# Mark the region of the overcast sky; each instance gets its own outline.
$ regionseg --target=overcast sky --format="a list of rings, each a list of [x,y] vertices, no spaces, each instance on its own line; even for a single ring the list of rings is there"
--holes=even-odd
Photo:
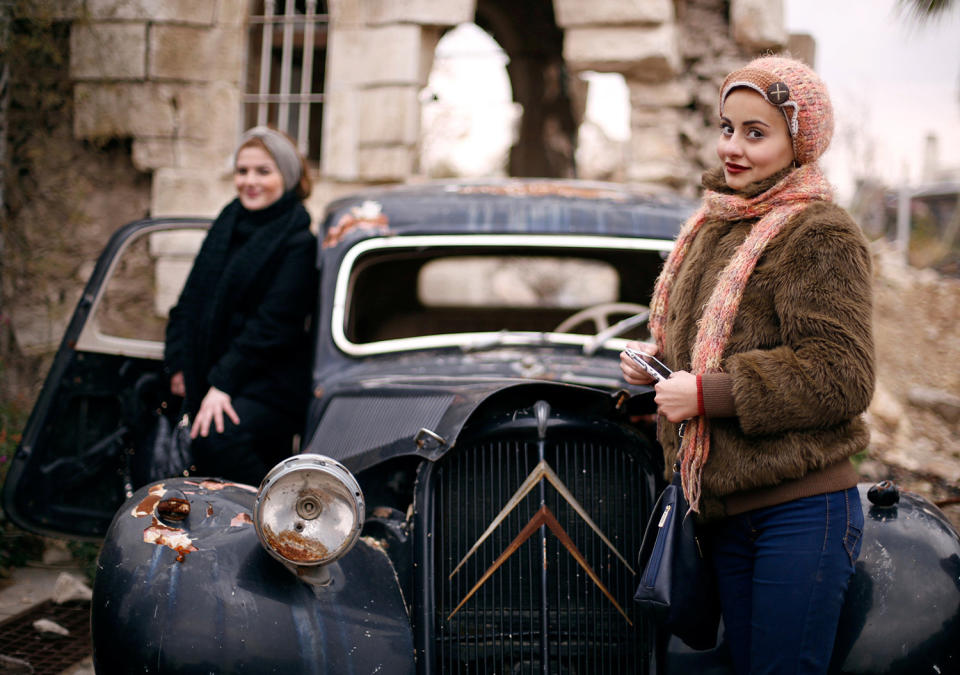
[[[947,168],[960,168],[960,12],[958,7],[938,21],[921,24],[898,11],[896,0],[785,0],[785,22],[790,33],[807,32],[817,41],[816,69],[829,86],[836,110],[838,132],[823,163],[844,198],[851,189],[848,179],[851,167],[870,168],[889,183],[900,182],[905,176],[910,183],[919,182],[926,136],[932,132],[938,134],[940,163]]]

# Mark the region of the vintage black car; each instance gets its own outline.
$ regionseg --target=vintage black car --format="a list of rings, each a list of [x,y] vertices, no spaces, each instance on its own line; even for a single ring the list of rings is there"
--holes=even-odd
[[[675,198],[639,196],[617,185],[510,180],[379,189],[334,202],[320,225],[318,263],[321,273],[313,380],[315,397],[296,453],[273,469],[259,488],[208,477],[180,476],[142,485],[143,441],[165,386],[160,363],[164,322],[208,223],[189,219],[146,220],[123,227],[112,237],[81,299],[27,428],[4,489],[4,509],[18,524],[33,531],[104,540],[94,589],[92,623],[97,673],[650,673],[730,673],[722,648],[696,653],[666,634],[631,602],[638,578],[636,558],[648,514],[663,483],[663,461],[654,437],[652,390],[623,383],[617,357],[627,339],[646,337],[646,305],[663,258],[691,205]],[[835,671],[851,673],[947,673],[960,671],[960,537],[934,505],[890,486],[875,487],[873,504],[863,484],[866,536],[837,641]]]

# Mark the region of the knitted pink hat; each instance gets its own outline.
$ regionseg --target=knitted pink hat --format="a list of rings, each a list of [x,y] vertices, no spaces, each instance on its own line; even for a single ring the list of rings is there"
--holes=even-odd
[[[721,87],[719,108],[722,116],[725,100],[732,90],[739,87],[747,87],[759,93],[770,104],[780,109],[784,115],[792,138],[795,159],[801,165],[816,161],[828,147],[832,137],[834,125],[832,104],[825,85],[812,69],[800,61],[782,57],[762,57],[750,62],[743,68],[729,74]]]

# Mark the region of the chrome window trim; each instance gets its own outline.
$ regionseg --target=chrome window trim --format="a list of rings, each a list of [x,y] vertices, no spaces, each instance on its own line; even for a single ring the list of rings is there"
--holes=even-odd
[[[501,248],[512,247],[629,250],[669,252],[673,246],[672,240],[635,237],[584,235],[468,234],[464,235],[417,235],[367,239],[356,244],[345,254],[339,266],[331,315],[331,333],[334,344],[342,352],[350,356],[359,357],[398,352],[448,347],[460,348],[466,351],[488,345],[512,346],[525,345],[563,345],[586,346],[593,337],[555,333],[519,332],[503,333],[468,333],[446,334],[378,341],[360,344],[351,342],[345,334],[346,307],[349,301],[351,273],[358,258],[371,251],[395,249],[436,248]],[[621,349],[627,340],[614,338],[605,343],[607,348]]]

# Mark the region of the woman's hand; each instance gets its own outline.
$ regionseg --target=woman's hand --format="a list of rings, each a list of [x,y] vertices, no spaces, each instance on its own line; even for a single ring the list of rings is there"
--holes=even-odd
[[[655,381],[653,377],[624,352],[620,353],[620,366],[622,374],[626,382],[633,385],[648,385]],[[638,351],[641,351],[653,356],[657,354],[658,349],[656,344],[639,342],[634,341],[627,344],[628,348]]]
[[[656,392],[655,399],[659,413],[665,416],[668,421],[675,423],[697,416],[699,412],[698,401],[697,381],[695,376],[687,371],[674,371],[670,378],[657,383],[654,388]]]
[[[185,397],[185,387],[183,371],[179,371],[173,375],[170,380],[170,390],[173,395],[180,397]]]
[[[211,421],[219,434],[224,432],[224,413],[234,424],[239,425],[240,420],[231,403],[230,395],[214,387],[210,387],[202,402],[191,429],[191,438],[197,438],[198,436],[207,437],[210,431]]]

